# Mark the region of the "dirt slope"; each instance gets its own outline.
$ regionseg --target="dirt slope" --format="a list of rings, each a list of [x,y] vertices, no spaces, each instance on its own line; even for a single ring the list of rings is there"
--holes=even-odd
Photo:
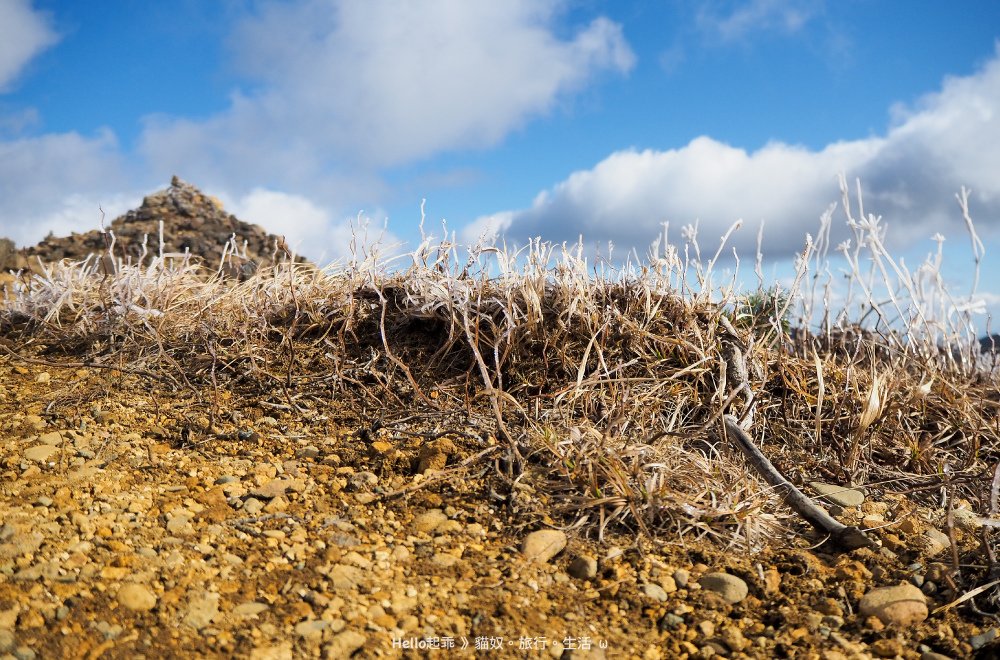
[[[992,647],[989,622],[956,608],[917,623],[886,624],[858,612],[862,596],[877,587],[909,583],[923,585],[930,609],[946,602],[948,555],[928,542],[925,531],[942,526],[941,513],[915,507],[901,497],[877,498],[840,512],[846,521],[890,525],[883,550],[837,553],[807,548],[818,541],[813,537],[777,538],[761,553],[732,552],[711,539],[656,544],[628,535],[612,535],[601,544],[568,530],[568,546],[548,561],[531,560],[521,550],[530,531],[548,526],[534,521],[528,529],[517,512],[517,493],[496,493],[492,461],[462,462],[490,448],[491,439],[474,417],[444,420],[414,409],[409,420],[389,415],[375,428],[375,412],[342,407],[336,400],[310,402],[300,411],[265,400],[243,400],[221,393],[226,419],[211,435],[189,392],[152,396],[145,377],[113,370],[18,363],[0,361],[0,442],[3,446],[0,503],[0,652],[40,658],[235,657],[427,657],[427,650],[407,650],[405,645],[492,644],[489,657],[907,657],[968,657],[974,645]],[[748,595],[731,603],[698,582],[712,572],[729,572],[748,586]],[[975,543],[974,534],[958,529],[959,543]],[[472,657],[472,649],[439,656]],[[446,466],[453,471],[435,474],[431,466]],[[443,425],[452,432],[434,438]]]

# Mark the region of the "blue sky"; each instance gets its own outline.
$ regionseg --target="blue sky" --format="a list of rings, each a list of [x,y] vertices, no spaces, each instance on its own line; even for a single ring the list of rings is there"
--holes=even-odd
[[[981,289],[990,310],[1000,306],[1000,270],[994,257],[1000,218],[1000,6],[995,0],[969,0],[960,6],[928,1],[825,0],[661,1],[449,0],[419,2],[320,0],[133,1],[5,0],[0,5],[0,232],[21,244],[98,225],[98,204],[114,217],[178,175],[217,196],[237,215],[286,236],[310,257],[327,260],[345,254],[352,219],[362,213],[412,245],[424,198],[431,228],[443,220],[464,240],[495,231],[514,244],[536,235],[557,241],[578,239],[644,251],[666,220],[676,229],[697,219],[702,240],[712,246],[733,221],[746,220],[732,242],[752,259],[758,223],[764,219],[767,257],[786,264],[828,205],[839,200],[837,175],[862,178],[867,208],[889,222],[891,243],[912,265],[932,249],[931,234],[948,236],[946,275],[960,288],[971,280],[968,240],[953,195],[963,185],[972,188],[972,214],[988,250]]]

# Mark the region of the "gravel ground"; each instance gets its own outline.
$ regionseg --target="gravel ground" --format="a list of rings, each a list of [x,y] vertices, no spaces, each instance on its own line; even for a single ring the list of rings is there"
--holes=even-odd
[[[853,658],[857,657],[956,658],[996,652],[992,621],[961,606],[931,613],[959,596],[949,585],[951,555],[942,512],[917,506],[902,496],[867,499],[850,492],[832,510],[845,523],[879,528],[882,549],[829,553],[806,533],[773,539],[769,547],[753,554],[726,547],[725,539],[693,538],[663,542],[610,533],[599,543],[552,520],[522,517],[488,486],[489,459],[469,462],[475,469],[454,468],[490,445],[474,447],[477,428],[451,438],[370,430],[360,413],[331,402],[306,414],[231,400],[230,434],[206,434],[204,418],[184,427],[191,393],[152,397],[139,377],[105,370],[0,364],[0,658],[317,657],[427,657],[680,658],[735,657]],[[952,536],[962,549],[976,547],[976,518],[957,509]]]

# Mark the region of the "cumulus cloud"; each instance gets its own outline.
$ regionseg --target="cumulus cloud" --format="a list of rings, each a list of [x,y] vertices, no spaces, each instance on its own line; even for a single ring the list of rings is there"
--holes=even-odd
[[[538,235],[553,240],[575,241],[582,232],[587,240],[643,249],[654,239],[664,221],[676,227],[700,220],[700,237],[712,243],[738,218],[750,223],[765,220],[765,247],[773,257],[801,249],[806,232],[814,232],[819,217],[829,204],[839,200],[838,173],[862,178],[868,211],[877,212],[898,229],[889,237],[923,239],[936,232],[961,231],[962,225],[954,195],[962,185],[972,188],[973,215],[983,224],[1000,222],[1000,162],[992,145],[1000,144],[1000,47],[997,54],[975,75],[946,79],[940,91],[923,97],[915,106],[894,108],[894,121],[884,135],[832,144],[818,151],[777,142],[751,152],[702,136],[681,148],[663,151],[629,149],[613,153],[591,169],[575,172],[564,181],[538,195],[529,208],[502,212],[478,219],[464,234],[471,241],[483,232],[501,233],[516,243]],[[737,235],[736,244],[744,250],[753,248],[757,231],[745,229]]]
[[[0,3],[0,31],[0,92],[6,91],[31,59],[58,40],[58,36],[50,25],[48,17],[43,13],[33,9],[30,0],[6,0]]]
[[[308,0],[296,3],[268,2],[238,26],[231,41],[234,59],[250,85],[234,95],[228,110],[203,122],[152,117],[143,136],[142,149],[152,162],[168,164],[197,158],[214,170],[269,176],[270,180],[299,182],[324,170],[362,168],[375,170],[425,158],[441,151],[492,146],[532,117],[549,111],[562,96],[577,90],[602,71],[627,72],[635,61],[618,25],[601,17],[578,29],[569,39],[562,39],[553,31],[559,1],[466,2],[462,0],[403,3],[381,0],[360,3]]]
[[[352,229],[333,209],[352,216],[352,207],[384,198],[388,188],[382,176],[389,169],[446,151],[490,147],[603,72],[626,73],[636,60],[617,24],[599,17],[566,37],[556,36],[559,0],[515,0],[500,3],[439,0],[416,4],[377,0],[363,3],[323,0],[297,2],[264,2],[237,26],[230,41],[233,59],[248,85],[232,94],[228,109],[204,120],[156,116],[146,117],[139,148],[150,167],[163,180],[175,171],[208,187],[234,191],[234,208],[239,215],[301,243],[301,252],[315,259],[345,257]],[[266,182],[266,187],[240,191],[247,181]]]
[[[437,0],[416,4],[377,0],[360,3],[343,0],[261,1],[243,5],[249,9],[234,24],[229,43],[232,62],[241,82],[224,111],[202,118],[155,115],[144,117],[135,153],[122,151],[109,130],[90,137],[68,132],[0,142],[0,231],[21,243],[38,241],[44,228],[90,229],[93,225],[88,207],[110,198],[111,192],[165,183],[175,173],[211,191],[230,191],[236,209],[301,243],[303,253],[315,258],[342,256],[350,228],[342,217],[353,217],[357,209],[383,200],[390,190],[384,177],[390,169],[447,151],[490,147],[537,116],[542,115],[604,73],[620,74],[632,68],[635,58],[618,25],[602,17],[566,28],[561,0],[514,0],[502,3]],[[9,82],[31,56],[56,39],[44,19],[23,0],[0,3],[0,26],[18,25],[16,39],[0,39],[0,84]],[[15,137],[39,118],[29,109],[0,120],[0,129]]]
[[[328,210],[304,196],[256,187],[245,195],[233,200],[227,196],[223,196],[230,211],[245,221],[261,225],[271,233],[284,236],[289,247],[298,254],[304,254],[318,263],[324,265],[330,262],[350,257],[353,243],[359,245],[366,242],[365,231],[370,230],[366,239],[372,240],[381,238],[384,245],[391,245],[397,241],[391,233],[381,234],[363,215],[360,221],[333,218]]]
[[[111,131],[102,131],[91,137],[75,133],[52,134],[0,143],[0,232],[20,245],[35,243],[51,230],[59,234],[94,229],[99,225],[101,207],[110,219],[130,207],[125,204],[141,200],[141,196],[121,192],[131,188],[124,173],[117,141]]]
[[[36,108],[4,107],[0,119],[0,135],[14,136],[0,142],[0,234],[22,245],[35,243],[50,231],[62,234],[99,227],[101,207],[110,218],[127,208],[136,196],[120,192],[130,188],[125,182],[118,143],[113,133],[103,129],[90,137],[74,132],[17,138],[40,121]],[[8,0],[0,3],[0,92],[7,92],[32,59],[59,40],[46,13],[35,10],[29,0]]]

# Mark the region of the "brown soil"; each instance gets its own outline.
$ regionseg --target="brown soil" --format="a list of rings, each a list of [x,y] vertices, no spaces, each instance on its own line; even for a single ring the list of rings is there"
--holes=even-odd
[[[494,644],[493,657],[857,657],[920,657],[925,650],[966,658],[989,622],[958,607],[914,625],[886,625],[858,614],[859,599],[874,587],[935,580],[941,585],[927,601],[931,609],[948,602],[948,554],[930,558],[921,533],[941,520],[940,512],[912,506],[903,497],[886,497],[841,514],[850,523],[864,515],[885,517],[884,550],[841,553],[807,548],[818,541],[809,535],[778,539],[758,553],[735,552],[710,539],[655,543],[629,534],[612,534],[599,543],[570,531],[568,548],[548,562],[531,561],[520,550],[528,529],[518,511],[517,491],[497,493],[492,460],[464,461],[494,442],[473,417],[435,418],[430,411],[412,410],[411,419],[343,407],[335,400],[309,402],[302,411],[219,392],[228,418],[209,434],[190,393],[155,394],[143,376],[106,369],[0,362],[0,434],[3,448],[0,499],[0,634],[4,652],[31,649],[37,657],[346,657],[425,657],[433,652],[403,649],[404,644]],[[750,588],[747,598],[733,605],[698,585],[700,576],[720,570],[741,577]],[[133,610],[123,604],[120,589],[131,583],[141,584],[151,600]],[[578,556],[597,559],[596,576],[571,577]],[[974,536],[956,528],[959,543],[974,544]],[[434,463],[449,465],[439,474],[427,468]],[[592,649],[560,650],[588,642]],[[453,431],[432,440],[441,427]]]

